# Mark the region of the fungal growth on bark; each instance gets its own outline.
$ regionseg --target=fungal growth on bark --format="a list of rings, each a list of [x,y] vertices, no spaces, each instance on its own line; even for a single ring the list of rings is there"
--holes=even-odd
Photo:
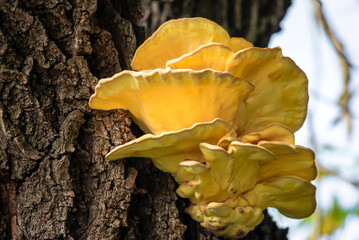
[[[283,214],[292,218],[302,218],[310,216],[316,208],[315,192],[316,188],[310,182],[316,178],[317,173],[314,160],[314,154],[310,149],[295,145],[293,132],[300,128],[306,116],[308,99],[307,78],[300,68],[289,58],[282,56],[280,48],[258,48],[242,38],[231,38],[225,30],[215,23],[203,18],[185,18],[166,22],[138,48],[132,62],[133,71],[124,71],[109,78],[100,80],[89,102],[91,108],[100,110],[123,109],[128,110],[134,121],[146,134],[137,139],[116,147],[105,156],[109,160],[116,160],[129,157],[150,157],[156,167],[171,174],[179,185],[176,193],[183,198],[188,198],[191,202],[186,211],[191,217],[216,235],[231,238],[243,237],[263,220],[263,210],[270,206],[276,208]]]

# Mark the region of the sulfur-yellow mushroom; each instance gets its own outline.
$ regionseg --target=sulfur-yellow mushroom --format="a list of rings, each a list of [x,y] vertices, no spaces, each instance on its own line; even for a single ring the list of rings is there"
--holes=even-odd
[[[222,201],[231,196],[248,191],[254,187],[257,182],[258,172],[260,163],[265,162],[272,161],[276,158],[274,154],[262,147],[250,144],[242,143],[234,140],[226,150],[218,146],[207,143],[201,143],[200,146],[208,170],[195,174],[196,176],[189,181],[189,185],[193,187],[193,196],[184,196],[181,191],[181,185],[176,192],[182,197],[189,198],[191,202],[196,203],[199,201]]]
[[[191,201],[186,211],[191,217],[214,234],[228,238],[242,238],[263,220],[263,210],[269,207],[275,207],[284,215],[294,218],[303,218],[311,215],[315,209],[315,187],[311,183],[317,176],[313,153],[310,149],[295,145],[294,132],[300,128],[306,116],[308,97],[308,80],[300,68],[289,58],[283,57],[280,48],[257,48],[243,38],[230,37],[224,29],[212,21],[202,18],[185,18],[166,22],[137,49],[131,65],[135,71],[124,71],[109,78],[100,80],[89,102],[90,108],[103,110],[120,109],[128,110],[134,121],[146,134],[137,139],[116,147],[106,155],[106,159],[115,160],[131,157],[150,157],[156,167],[171,174],[180,186],[176,191],[178,195]]]
[[[219,117],[234,127],[239,107],[253,90],[253,86],[244,79],[236,78],[232,74],[215,71],[210,69],[199,71],[189,70],[158,69],[150,72],[142,72],[124,71],[109,78],[100,80],[95,90],[95,94],[91,96],[89,104],[91,108],[103,110],[118,109],[125,109],[129,111],[135,121],[144,132],[157,135],[164,132],[180,130],[186,128],[190,128],[194,123],[209,122]]]
[[[157,69],[158,68],[165,68],[167,60],[178,58],[185,54],[189,53],[204,45],[215,42],[216,43],[220,43],[230,47],[234,52],[253,46],[251,43],[242,38],[235,37],[231,38],[227,32],[219,25],[205,18],[183,18],[181,19],[171,20],[161,25],[157,31],[138,48],[131,64],[132,68],[137,71]]]
[[[111,160],[115,160],[130,157],[144,157],[151,158],[155,166],[161,170],[172,174],[179,183],[186,179],[188,175],[192,178],[194,176],[183,169],[180,169],[180,163],[185,159],[201,159],[201,154],[199,146],[201,142],[216,144],[221,137],[230,131],[231,127],[229,124],[222,120],[217,118],[211,122],[194,124],[191,128],[182,129],[178,131],[167,132],[157,135],[147,134],[137,139],[116,147],[106,155],[106,159]]]
[[[225,30],[215,23],[203,18],[185,18],[167,21],[137,49],[132,64],[132,68],[138,71],[169,67],[176,69],[186,69],[199,70],[208,68],[224,72],[229,72],[240,78],[244,78],[254,85],[255,89],[246,101],[245,106],[238,114],[243,116],[241,126],[237,131],[241,136],[256,131],[260,131],[270,123],[281,123],[295,131],[299,129],[303,123],[306,116],[308,98],[307,79],[305,74],[289,57],[283,57],[280,48],[258,48],[241,38],[231,38]]]

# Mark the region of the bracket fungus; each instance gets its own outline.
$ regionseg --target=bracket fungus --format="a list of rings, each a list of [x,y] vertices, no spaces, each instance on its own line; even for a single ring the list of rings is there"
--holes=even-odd
[[[166,22],[137,49],[131,65],[134,71],[124,71],[109,78],[100,80],[89,102],[91,108],[100,110],[121,109],[128,110],[134,121],[146,134],[138,139],[116,147],[105,156],[109,160],[116,160],[129,157],[147,157],[152,159],[155,166],[161,170],[170,173],[179,184],[177,195],[190,200],[191,204],[186,211],[195,220],[214,234],[228,238],[241,238],[256,227],[263,219],[263,210],[270,206],[276,208],[284,215],[294,218],[303,218],[311,215],[316,208],[315,187],[311,183],[317,176],[313,153],[310,149],[295,145],[294,132],[300,128],[306,116],[308,99],[307,80],[306,76],[302,71],[290,58],[282,56],[280,48],[258,48],[242,38],[231,38],[224,29],[212,21],[202,18],[184,18]]]

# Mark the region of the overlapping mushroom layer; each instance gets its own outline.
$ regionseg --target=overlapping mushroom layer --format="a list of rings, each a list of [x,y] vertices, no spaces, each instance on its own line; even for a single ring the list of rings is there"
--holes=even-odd
[[[128,110],[136,123],[147,134],[135,140],[115,148],[105,156],[109,160],[115,160],[127,157],[147,157],[152,159],[156,167],[173,175],[179,184],[177,195],[190,199],[191,203],[187,210],[191,217],[217,235],[231,238],[244,236],[263,220],[262,211],[268,207],[274,207],[287,217],[300,218],[309,216],[315,209],[315,187],[309,182],[317,177],[313,152],[309,149],[295,145],[293,132],[300,128],[306,115],[308,97],[306,76],[291,59],[282,56],[279,48],[269,49],[254,48],[252,44],[241,38],[230,38],[225,30],[211,21],[201,18],[171,20],[164,24],[137,50],[132,63],[133,69],[140,72],[124,71],[110,78],[101,80],[90,100],[90,108],[106,110],[122,108]]]

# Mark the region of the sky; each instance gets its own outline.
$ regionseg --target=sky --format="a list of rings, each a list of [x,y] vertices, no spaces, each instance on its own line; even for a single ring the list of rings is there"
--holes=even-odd
[[[346,178],[359,180],[359,43],[359,0],[322,0],[324,13],[334,33],[344,45],[344,50],[353,66],[350,88],[355,91],[350,106],[354,117],[352,133],[348,135],[345,120],[333,125],[334,120],[340,115],[340,109],[336,103],[340,97],[343,86],[343,79],[340,64],[337,56],[326,35],[315,18],[312,0],[293,0],[291,6],[281,24],[282,30],[272,36],[269,47],[281,46],[284,55],[293,59],[296,63],[307,75],[309,82],[309,113],[313,128],[311,129],[307,119],[303,126],[296,134],[296,144],[312,148],[311,134],[315,137],[316,145],[316,161],[326,168],[336,170]],[[345,208],[349,208],[359,203],[359,190],[346,182],[334,177],[321,181],[317,191],[318,205],[324,209],[329,209],[336,196],[340,205]],[[357,217],[346,221],[345,226],[336,233],[332,239],[359,240],[359,221]],[[295,227],[299,220],[291,220],[280,216],[279,222],[280,226],[290,226],[289,240],[296,240],[307,239],[310,230],[304,231]]]

